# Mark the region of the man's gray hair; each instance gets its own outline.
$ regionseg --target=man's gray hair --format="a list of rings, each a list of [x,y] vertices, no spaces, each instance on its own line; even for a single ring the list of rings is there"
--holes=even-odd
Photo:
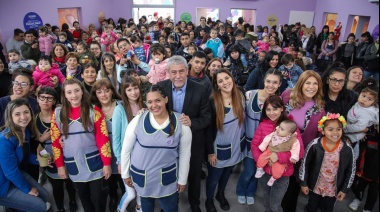
[[[171,57],[170,57],[167,64],[167,69],[170,70],[170,67],[173,65],[179,65],[183,64],[186,68],[187,69],[188,69],[188,65],[186,59],[182,56],[176,55]]]

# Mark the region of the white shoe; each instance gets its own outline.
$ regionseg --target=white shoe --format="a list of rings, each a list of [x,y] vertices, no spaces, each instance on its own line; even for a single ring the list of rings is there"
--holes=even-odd
[[[47,211],[51,208],[51,204],[48,202],[46,202],[46,211]]]
[[[362,212],[372,212],[369,210],[365,210]]]
[[[257,168],[256,175],[255,173],[255,178],[261,178],[265,173],[264,169],[262,168]]]
[[[249,205],[253,205],[254,203],[254,197],[247,197],[247,204]]]
[[[245,204],[246,202],[246,197],[244,196],[238,196],[238,202],[241,204]]]
[[[362,202],[358,199],[354,199],[349,205],[349,208],[354,211],[356,211],[360,205],[361,203]]]

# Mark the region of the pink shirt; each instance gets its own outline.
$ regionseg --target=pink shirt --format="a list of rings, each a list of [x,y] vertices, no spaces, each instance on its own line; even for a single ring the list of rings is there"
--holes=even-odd
[[[330,197],[335,197],[337,188],[336,187],[336,176],[338,171],[339,161],[340,152],[343,147],[343,144],[340,140],[338,144],[331,150],[329,150],[326,146],[326,141],[324,137],[322,140],[322,144],[325,150],[325,153],[321,168],[320,174],[318,178],[317,183],[315,187],[313,192],[322,196],[323,197],[327,196]]]
[[[288,113],[292,115],[295,122],[296,122],[297,126],[300,130],[304,130],[305,128],[305,121],[306,113],[309,109],[313,107],[315,103],[314,100],[309,100],[311,101],[307,101],[303,104],[305,105],[300,108],[296,108],[289,112],[291,113]]]

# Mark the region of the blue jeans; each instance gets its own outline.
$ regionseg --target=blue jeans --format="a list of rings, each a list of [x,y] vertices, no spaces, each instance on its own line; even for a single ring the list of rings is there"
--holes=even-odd
[[[213,167],[208,164],[208,175],[206,181],[206,196],[209,200],[214,198],[214,193],[217,186],[218,184],[218,191],[223,192],[224,192],[230,176],[234,166],[225,167],[223,168],[219,168]]]
[[[271,177],[270,175],[266,174],[264,174],[259,180],[260,185],[263,190],[264,194],[264,201],[265,211],[280,212],[284,211],[282,210],[281,203],[283,198],[287,190],[289,183],[289,177],[284,177],[284,176],[276,180],[272,186],[268,186],[267,183]]]
[[[256,172],[257,167],[255,162],[252,158],[246,157],[243,161],[244,169],[239,178],[236,188],[236,192],[238,196],[254,197],[257,187],[257,183],[258,179],[254,176]]]
[[[141,203],[142,211],[147,212],[154,212],[155,202],[156,198],[159,201],[161,209],[165,212],[178,212],[178,207],[179,195],[177,192],[169,196],[158,198],[141,197]]]
[[[31,176],[24,172],[22,172],[23,176],[30,186],[36,188],[39,194],[38,197],[33,196],[23,192],[16,187],[11,183],[7,193],[5,197],[0,197],[0,205],[8,208],[12,208],[24,211],[33,212],[46,212],[46,203],[48,200],[48,193],[45,188],[44,188],[34,180]]]
[[[375,72],[364,70],[363,76],[363,80],[364,80],[372,76],[374,79],[379,80],[379,71]]]

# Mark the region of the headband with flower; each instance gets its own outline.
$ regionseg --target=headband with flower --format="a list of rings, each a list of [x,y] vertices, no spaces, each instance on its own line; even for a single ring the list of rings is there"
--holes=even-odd
[[[331,120],[338,119],[342,124],[344,129],[346,127],[347,123],[344,117],[342,116],[338,113],[337,114],[333,113],[327,113],[326,115],[321,118],[322,119],[318,121],[318,131],[322,131],[324,127],[324,124],[326,120]]]

